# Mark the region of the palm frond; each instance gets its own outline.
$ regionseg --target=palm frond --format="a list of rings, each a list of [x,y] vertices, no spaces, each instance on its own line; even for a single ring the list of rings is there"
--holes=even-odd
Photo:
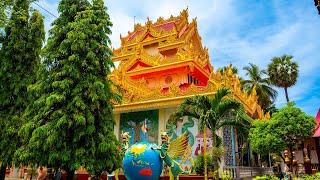
[[[228,88],[223,87],[223,88],[218,89],[218,90],[212,99],[210,99],[211,107],[213,109],[215,109],[219,104],[222,100],[222,99],[231,93],[231,90]]]
[[[227,113],[230,112],[239,110],[243,108],[241,103],[233,99],[225,99],[224,101],[220,102],[216,109],[216,111],[217,115],[222,117],[223,116]]]

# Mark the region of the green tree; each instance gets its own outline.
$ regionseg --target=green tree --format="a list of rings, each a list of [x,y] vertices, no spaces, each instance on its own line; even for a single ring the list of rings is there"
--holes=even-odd
[[[31,137],[27,147],[22,147],[17,154],[23,162],[57,168],[62,168],[68,172],[68,178],[72,179],[75,170],[83,166],[92,174],[98,174],[105,170],[111,172],[121,166],[121,157],[118,149],[119,143],[114,135],[113,104],[113,100],[119,100],[119,96],[111,91],[112,83],[107,77],[113,66],[111,58],[110,40],[108,36],[112,33],[110,29],[112,24],[104,6],[103,0],[93,0],[92,4],[85,0],[62,0],[59,5],[60,16],[54,21],[47,44],[44,50],[44,64],[46,69],[42,70],[46,77],[41,79],[31,88],[36,93],[41,94],[26,114],[31,120],[25,124],[20,133]]]
[[[43,18],[37,10],[33,12],[31,17],[29,18],[29,0],[16,0],[12,10],[11,18],[5,28],[4,36],[2,40],[2,46],[0,52],[0,123],[0,150],[1,172],[0,179],[4,178],[4,173],[6,166],[11,166],[12,164],[14,154],[16,150],[21,144],[20,138],[18,136],[18,130],[23,123],[22,115],[26,107],[32,100],[31,96],[27,91],[27,87],[35,81],[36,73],[40,59],[39,56],[44,39],[44,25]]]
[[[302,140],[311,136],[313,132],[315,125],[315,121],[314,117],[307,115],[293,104],[294,103],[289,103],[288,105],[282,108],[272,116],[271,120],[255,120],[249,134],[250,142],[252,149],[256,152],[263,154],[273,153],[278,154],[282,159],[281,153],[287,148],[291,149],[294,147],[298,140]]]
[[[298,65],[297,63],[292,61],[293,56],[288,55],[284,55],[280,57],[274,57],[269,65],[267,70],[272,84],[276,86],[284,88],[287,102],[289,102],[288,89],[290,87],[296,84],[298,76],[299,71],[298,70]]]
[[[222,145],[222,141],[220,137],[216,134],[221,128],[226,127],[232,127],[237,128],[240,136],[248,136],[249,130],[251,123],[251,119],[244,113],[244,109],[241,103],[234,99],[230,97],[231,93],[230,89],[224,88],[220,88],[213,97],[203,96],[197,96],[188,98],[179,106],[177,110],[170,118],[169,123],[172,124],[176,124],[176,121],[183,116],[187,116],[195,118],[199,120],[200,129],[208,128],[212,131],[213,147],[219,147]],[[214,168],[217,169],[218,165],[218,159],[214,159]]]
[[[271,84],[269,77],[267,77],[267,74],[265,70],[261,70],[258,66],[251,63],[248,64],[250,65],[243,68],[246,72],[246,77],[247,75],[249,79],[242,80],[242,84],[244,91],[250,93],[253,91],[254,87],[256,91],[259,98],[258,97],[258,102],[262,109],[266,110],[266,108],[270,106],[275,100],[277,95],[277,91],[275,90],[270,86]]]
[[[5,26],[5,25],[7,22],[8,17],[8,13],[12,6],[13,6],[14,2],[13,0],[3,0],[1,1],[0,2],[0,28],[6,27]]]

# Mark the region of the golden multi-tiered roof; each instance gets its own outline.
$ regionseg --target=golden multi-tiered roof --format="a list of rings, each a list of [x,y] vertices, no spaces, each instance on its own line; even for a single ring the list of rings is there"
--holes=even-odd
[[[187,10],[183,10],[177,18],[172,16],[168,19],[158,18],[155,23],[148,19],[145,25],[135,24],[134,30],[124,37],[120,35],[121,41],[121,47],[113,50],[114,55],[113,61],[120,64],[112,73],[110,77],[113,82],[123,89],[123,103],[115,105],[115,112],[121,112],[134,111],[172,107],[176,107],[187,97],[198,95],[213,95],[220,87],[229,87],[232,91],[233,96],[243,103],[248,113],[252,116],[258,118],[268,118],[268,114],[265,116],[261,108],[258,104],[256,92],[254,91],[250,94],[244,93],[241,89],[239,78],[232,71],[230,67],[222,73],[213,70],[209,60],[208,49],[202,46],[201,39],[198,32],[196,18],[189,23]]]

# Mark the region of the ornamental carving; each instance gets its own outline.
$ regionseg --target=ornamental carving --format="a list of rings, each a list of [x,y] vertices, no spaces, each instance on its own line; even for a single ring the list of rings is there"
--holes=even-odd
[[[113,90],[123,94],[123,102],[115,105],[115,111],[120,112],[138,110],[142,108],[148,109],[153,108],[170,107],[174,107],[178,105],[187,97],[198,95],[214,95],[217,90],[222,87],[229,87],[232,91],[232,96],[242,102],[248,113],[253,116],[258,114],[258,118],[270,118],[269,114],[264,114],[261,108],[258,104],[258,99],[255,89],[249,94],[242,92],[240,80],[237,75],[233,74],[231,65],[223,72],[214,71],[210,63],[208,49],[202,46],[200,37],[197,28],[197,20],[193,19],[191,23],[188,22],[188,12],[186,8],[176,17],[172,16],[168,19],[159,17],[155,23],[148,19],[145,25],[135,24],[133,32],[129,32],[126,37],[121,37],[121,47],[113,50],[114,54],[113,60],[120,62],[118,67],[111,73],[110,78],[116,86],[122,88],[115,88]],[[178,74],[179,78],[174,81],[170,73]],[[146,46],[150,47],[151,44],[152,48],[146,49]],[[201,79],[202,84],[197,83]],[[194,73],[200,73],[195,76]]]

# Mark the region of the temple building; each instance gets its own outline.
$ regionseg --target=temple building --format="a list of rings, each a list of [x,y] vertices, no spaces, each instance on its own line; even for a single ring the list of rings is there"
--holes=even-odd
[[[184,100],[185,98],[197,95],[205,95],[212,96],[220,87],[229,87],[232,91],[232,96],[241,102],[245,108],[248,115],[256,119],[269,118],[269,114],[264,112],[258,104],[256,92],[254,91],[250,94],[245,93],[241,89],[240,81],[237,75],[233,74],[231,67],[222,73],[214,70],[209,57],[208,49],[202,45],[201,38],[198,31],[197,24],[197,20],[188,21],[188,9],[181,11],[178,16],[165,19],[161,17],[154,22],[148,19],[144,25],[140,24],[135,24],[132,32],[128,32],[126,36],[120,36],[121,40],[121,47],[113,50],[114,55],[113,60],[115,64],[119,64],[113,71],[110,78],[113,82],[123,93],[123,103],[115,105],[115,118],[116,122],[115,133],[119,138],[121,131],[125,132],[129,132],[131,137],[130,142],[132,144],[138,141],[145,140],[156,143],[160,143],[160,132],[165,131],[169,132],[173,138],[184,132],[189,131],[193,135],[189,139],[189,143],[190,147],[188,151],[189,158],[198,155],[203,147],[203,136],[199,133],[196,119],[185,117],[173,127],[167,124],[169,117]],[[221,132],[227,152],[223,164],[232,166],[236,165],[236,157],[239,152],[238,142],[236,131],[226,129]],[[211,141],[209,137],[207,145],[211,145]],[[186,159],[182,159],[182,161],[188,162],[187,154]]]

